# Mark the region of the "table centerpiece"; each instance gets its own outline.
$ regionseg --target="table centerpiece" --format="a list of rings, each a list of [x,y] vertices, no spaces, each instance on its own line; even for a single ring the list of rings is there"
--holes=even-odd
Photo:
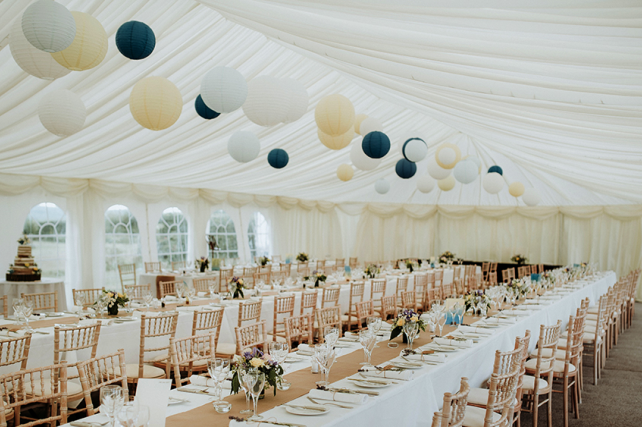
[[[368,278],[373,279],[377,276],[375,275],[378,274],[379,270],[375,265],[371,264],[369,265],[368,265],[364,272],[364,278]]]
[[[403,309],[397,316],[394,321],[389,340],[392,340],[398,336],[403,332],[403,342],[408,343],[410,348],[412,347],[412,342],[419,330],[426,332],[425,331],[425,323],[420,317],[418,313],[410,309]]]
[[[529,285],[517,279],[512,279],[512,281],[505,285],[508,291],[515,296],[515,300],[519,300],[527,294],[530,290]]]
[[[528,262],[528,258],[520,254],[517,254],[512,257],[511,256],[511,261],[515,262],[516,264],[521,265],[525,264]]]
[[[262,256],[257,260],[259,261],[258,264],[263,267],[269,264],[271,260],[267,257],[266,256]]]
[[[129,302],[128,296],[124,293],[108,290],[103,290],[103,295],[102,297],[106,306],[109,315],[118,315],[119,307],[124,307],[125,303]]]
[[[309,261],[309,257],[307,253],[301,252],[297,254],[296,259],[299,262],[304,263],[302,262],[307,262]]]
[[[229,281],[228,284],[229,291],[232,296],[232,299],[244,299],[244,291],[245,287],[243,279],[234,275]]]
[[[464,297],[465,311],[472,309],[473,315],[480,315],[485,316],[490,306],[492,299],[482,290],[472,290],[467,293]]]
[[[444,263],[449,264],[447,263],[452,263],[455,258],[455,254],[449,251],[444,251],[439,257],[439,259],[440,263]]]
[[[195,260],[195,267],[199,269],[201,273],[202,272],[205,272],[207,269],[209,265],[209,259],[205,257],[200,257]]]
[[[314,287],[319,287],[321,282],[325,283],[327,278],[327,277],[324,273],[320,271],[314,270],[310,276],[305,276],[303,280],[308,281],[314,280]]]
[[[250,370],[256,370],[264,374],[266,379],[266,384],[262,394],[267,388],[272,387],[276,396],[277,387],[281,384],[283,372],[282,366],[268,354],[255,347],[239,355],[234,355],[231,369],[233,373],[231,391],[234,395],[241,390],[240,376],[242,372],[246,372]]]

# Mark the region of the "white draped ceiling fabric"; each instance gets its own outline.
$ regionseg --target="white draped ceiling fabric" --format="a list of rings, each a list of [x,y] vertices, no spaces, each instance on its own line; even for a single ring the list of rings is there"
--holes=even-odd
[[[642,263],[642,8],[638,0],[585,1],[581,0],[504,1],[342,0],[209,0],[172,2],[160,0],[61,0],[68,9],[88,13],[100,21],[110,38],[107,56],[97,68],[46,81],[26,74],[12,59],[8,44],[10,27],[31,2],[6,0],[0,3],[0,194],[8,201],[34,191],[72,200],[87,194],[115,203],[120,195],[146,203],[191,201],[212,210],[217,205],[273,207],[299,226],[303,241],[272,217],[275,230],[281,230],[281,251],[309,250],[317,255],[382,257],[428,255],[448,248],[467,258],[507,260],[515,251],[532,251],[531,261],[559,263],[591,259],[622,274]],[[195,113],[194,105],[204,73],[218,65],[234,67],[249,81],[260,75],[297,79],[310,94],[310,110],[297,122],[264,128],[249,121],[241,109],[206,122]],[[318,141],[313,109],[322,97],[338,92],[351,100],[357,112],[380,118],[394,146],[375,171],[356,171],[353,180],[344,183],[336,177],[336,166],[350,162],[349,148],[332,152]],[[427,160],[418,163],[418,175],[406,181],[397,177],[393,168],[400,156],[396,144],[407,131],[416,130],[428,143],[430,156],[442,142],[457,143],[463,154],[480,157],[483,171],[495,163],[503,168],[506,187],[496,196],[483,191],[480,178],[445,193],[437,188],[427,195],[416,190],[416,180],[427,172]],[[185,105],[177,124],[157,133],[143,128],[131,117],[128,102],[133,84],[148,76],[164,76],[179,88]],[[68,89],[81,97],[89,112],[83,130],[64,139],[45,131],[36,114],[41,97],[56,89]],[[114,36],[119,26],[130,19],[145,22],[154,30],[158,42],[151,56],[141,61],[127,60],[115,47]],[[262,143],[259,158],[246,164],[235,163],[226,151],[227,140],[237,130],[255,131]],[[517,180],[540,191],[543,199],[535,209],[508,194],[506,186]],[[266,163],[267,152],[281,147],[291,155],[288,167],[276,171]],[[392,184],[386,195],[375,193],[374,183],[382,177]],[[77,207],[86,227],[100,227],[98,219]],[[307,230],[320,224],[342,224],[329,234]],[[308,223],[291,215],[307,218],[311,210],[330,219]],[[95,272],[78,274],[85,280],[98,280],[101,276]],[[198,254],[203,244],[199,238],[192,250]],[[93,255],[94,271],[104,264]],[[425,232],[406,233],[409,225]]]

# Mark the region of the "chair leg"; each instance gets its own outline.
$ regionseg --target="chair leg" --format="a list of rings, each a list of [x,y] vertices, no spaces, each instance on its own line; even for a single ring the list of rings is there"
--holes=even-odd
[[[552,388],[551,386],[551,391],[549,392],[547,406],[547,423],[548,427],[552,427],[552,399],[553,395]],[[549,381],[553,381],[552,375],[550,378],[549,376]]]
[[[539,399],[539,395],[535,394],[534,393],[533,400],[533,427],[537,427],[538,425],[538,419]]]
[[[579,420],[579,393],[580,395],[579,385],[576,377],[573,387],[574,401],[574,408],[575,418]]]
[[[563,380],[563,400],[564,422],[564,427],[568,427],[568,391],[569,393],[568,386],[568,378],[565,376]]]
[[[597,385],[598,373],[598,348],[597,344],[596,344],[593,349],[593,362],[594,366],[593,373],[593,377],[594,385]]]

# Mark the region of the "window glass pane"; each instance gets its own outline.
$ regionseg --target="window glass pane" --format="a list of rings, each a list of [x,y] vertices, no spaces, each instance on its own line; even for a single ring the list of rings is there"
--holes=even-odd
[[[211,215],[207,228],[209,231],[209,235],[213,236],[216,239],[218,247],[214,252],[210,254],[212,257],[225,259],[230,258],[230,254],[229,250],[232,248],[237,249],[237,238],[233,220],[231,218],[224,210],[218,210]]]
[[[248,242],[250,249],[252,260],[253,261],[256,256],[269,256],[271,249],[271,232],[266,219],[260,212],[255,212],[252,217],[248,226]]]
[[[118,265],[129,264],[136,264],[137,272],[142,271],[142,250],[140,242],[140,237],[136,220],[127,207],[122,205],[113,205],[105,213],[105,247],[106,265],[105,286],[107,289],[120,290],[120,278],[118,272]]]
[[[40,203],[32,208],[24,223],[23,233],[31,239],[32,255],[35,262],[40,269],[42,277],[57,278],[64,279],[65,273],[65,257],[66,259],[65,246],[66,217],[63,210],[53,203]]]
[[[171,269],[171,262],[183,261],[187,259],[187,238],[188,224],[181,210],[176,207],[171,207],[164,210],[157,225],[156,235],[158,256],[163,268]]]

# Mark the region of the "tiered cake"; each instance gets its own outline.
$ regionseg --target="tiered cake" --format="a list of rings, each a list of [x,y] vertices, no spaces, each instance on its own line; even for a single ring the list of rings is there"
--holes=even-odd
[[[20,243],[18,249],[17,256],[15,259],[14,264],[11,265],[9,270],[6,274],[6,281],[36,281],[41,279],[41,272],[37,265],[32,257],[31,246],[29,246],[29,239],[25,236],[17,241]]]

